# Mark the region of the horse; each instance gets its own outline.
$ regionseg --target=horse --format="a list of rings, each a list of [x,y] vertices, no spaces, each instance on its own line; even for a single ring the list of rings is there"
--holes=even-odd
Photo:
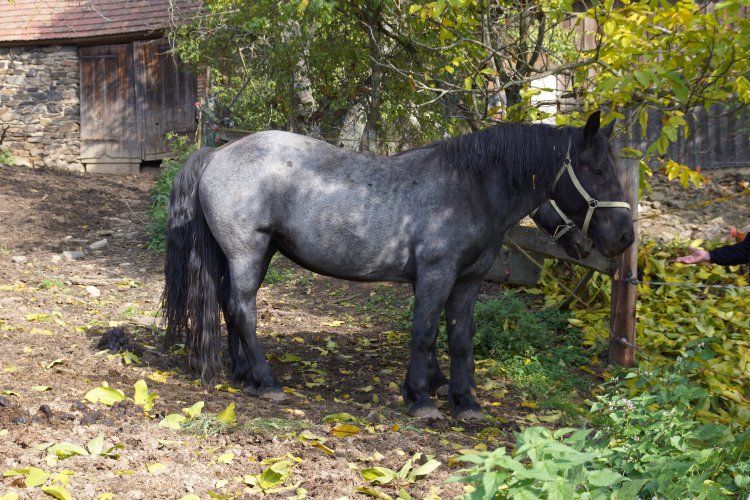
[[[558,206],[553,200],[548,200],[529,214],[532,219],[537,225],[551,236],[553,240],[559,244],[569,256],[575,259],[583,259],[588,256],[592,248],[592,242]]]
[[[299,265],[320,274],[350,280],[412,283],[415,297],[409,362],[402,393],[410,415],[421,418],[442,418],[429,392],[445,382],[438,368],[434,347],[441,311],[445,310],[450,356],[449,404],[458,418],[475,419],[484,416],[474,394],[473,313],[480,283],[498,254],[506,229],[550,198],[578,225],[587,229],[596,247],[606,256],[617,256],[633,243],[635,229],[616,174],[609,139],[614,123],[601,129],[599,112],[594,112],[583,127],[505,124],[420,147],[389,157],[372,156],[345,150],[311,138],[281,131],[258,132],[212,151],[199,150],[177,176],[170,198],[165,269],[164,308],[172,343],[185,336],[190,347],[190,360],[206,384],[215,380],[221,370],[219,309],[227,324],[232,382],[241,385],[243,391],[275,402],[285,397],[266,360],[256,334],[256,296],[274,254],[279,252]]]

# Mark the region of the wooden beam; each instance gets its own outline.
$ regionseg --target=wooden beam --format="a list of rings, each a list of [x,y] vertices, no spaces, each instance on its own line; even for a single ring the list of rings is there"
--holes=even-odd
[[[635,241],[625,252],[616,258],[616,268],[613,276],[611,288],[611,330],[609,348],[609,362],[628,367],[633,366],[635,355],[636,307],[637,292],[636,286],[628,280],[637,276],[638,237],[637,222],[634,223],[635,228]],[[634,221],[637,221],[638,211],[639,160],[628,159],[620,159],[619,164],[620,169],[619,176],[627,201],[631,207],[631,215]]]
[[[584,259],[575,259],[571,257],[564,251],[562,247],[555,242],[539,229],[535,227],[515,226],[508,230],[505,238],[522,248],[531,252],[545,256],[567,261],[610,275],[614,273],[614,261],[605,257],[595,250],[592,251],[589,256]]]
[[[253,133],[254,132],[240,129],[235,129],[220,127],[215,128],[215,138],[225,142],[228,142],[242,138]]]

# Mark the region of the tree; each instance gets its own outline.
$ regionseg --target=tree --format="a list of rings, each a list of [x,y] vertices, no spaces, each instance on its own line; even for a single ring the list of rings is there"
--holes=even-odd
[[[230,116],[238,126],[254,129],[286,128],[320,136],[341,144],[340,129],[367,130],[359,146],[369,151],[397,149],[394,138],[413,145],[468,129],[477,129],[500,120],[533,121],[551,117],[538,99],[542,79],[553,77],[558,93],[553,103],[559,124],[576,123],[586,109],[605,108],[605,122],[634,115],[643,132],[658,109],[659,133],[643,155],[663,155],[680,134],[690,134],[686,117],[695,107],[728,102],[739,108],[750,102],[749,72],[750,30],[742,0],[727,0],[714,5],[654,0],[597,2],[585,12],[575,12],[572,0],[455,0],[417,1],[371,0],[355,2],[332,0],[259,1],[250,3],[239,0],[206,0],[205,13],[188,26],[174,29],[175,51],[190,65],[206,64],[214,69],[219,114]]]

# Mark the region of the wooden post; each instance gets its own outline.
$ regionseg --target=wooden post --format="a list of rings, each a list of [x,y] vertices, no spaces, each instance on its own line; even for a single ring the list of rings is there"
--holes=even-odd
[[[611,296],[611,331],[609,347],[609,361],[628,367],[633,366],[635,352],[636,308],[636,285],[630,283],[629,278],[637,278],[638,233],[636,221],[635,226],[635,241],[624,253],[615,259],[615,270],[612,277]],[[632,159],[621,159],[618,163],[620,170],[618,175],[625,194],[626,200],[631,205],[631,214],[635,222],[638,216],[639,161]]]

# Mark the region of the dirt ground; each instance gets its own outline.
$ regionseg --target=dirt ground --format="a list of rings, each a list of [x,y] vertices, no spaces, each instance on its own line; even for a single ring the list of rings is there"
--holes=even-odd
[[[461,448],[496,447],[512,441],[512,432],[530,424],[532,411],[504,380],[480,384],[479,396],[489,418],[477,424],[448,419],[432,423],[408,418],[398,388],[404,378],[408,338],[398,330],[409,293],[405,287],[385,284],[355,284],[329,279],[279,263],[274,284],[264,286],[259,301],[260,331],[273,369],[289,395],[285,403],[275,404],[229,391],[227,387],[203,389],[186,369],[184,356],[166,353],[159,342],[162,331],[157,317],[163,283],[163,256],[146,249],[145,216],[153,176],[120,177],[88,175],[0,166],[0,471],[35,467],[51,475],[43,484],[63,486],[74,498],[202,498],[232,498],[259,495],[258,480],[276,497],[363,498],[363,487],[396,497],[401,489],[415,497],[454,498],[462,493],[462,486],[445,482],[459,467],[453,460]],[[657,194],[642,201],[643,215],[663,214],[642,226],[642,237],[700,237],[710,230],[727,233],[730,225],[741,227],[750,223],[748,197],[689,210],[683,209],[698,200],[738,192],[749,171],[735,171],[703,190],[680,194],[661,179],[653,180]],[[158,425],[167,414],[177,414],[201,400],[204,414],[218,414],[234,402],[236,424],[217,436],[174,430]],[[441,466],[415,481],[395,480],[383,486],[370,486],[361,475],[365,468],[384,467],[398,471],[417,453],[434,456]],[[88,392],[105,384],[133,399],[139,379],[159,395],[149,412],[129,402],[109,406],[84,399]],[[0,478],[0,498],[45,498],[40,486],[29,486],[36,471],[20,470]],[[105,331],[121,327],[140,360],[127,364],[98,345]],[[105,451],[115,444],[117,457],[98,451],[63,459],[54,455],[52,444],[71,443],[84,448],[101,434]],[[271,459],[287,459],[279,474],[268,472]]]

